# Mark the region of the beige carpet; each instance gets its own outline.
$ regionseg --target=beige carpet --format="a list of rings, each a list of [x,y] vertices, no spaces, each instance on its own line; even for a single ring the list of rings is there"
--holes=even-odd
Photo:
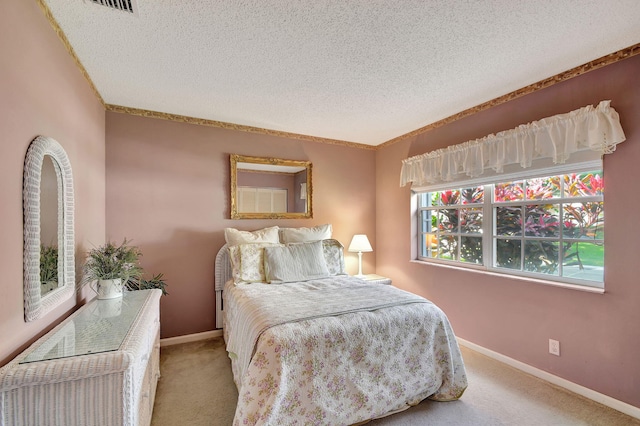
[[[461,347],[468,373],[469,387],[460,400],[452,402],[426,401],[401,413],[371,422],[366,425],[377,426],[469,425],[478,426],[500,425],[535,426],[595,425],[610,426],[640,426],[640,421],[543,381],[469,349]],[[203,341],[161,348],[161,375],[156,396],[152,422],[152,426],[224,426],[232,424],[238,394],[232,379],[230,364],[225,351],[222,337]]]

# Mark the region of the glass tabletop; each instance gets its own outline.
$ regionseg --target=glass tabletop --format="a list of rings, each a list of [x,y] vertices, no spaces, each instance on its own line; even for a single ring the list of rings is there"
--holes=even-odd
[[[76,315],[47,339],[42,342],[22,360],[18,363],[21,364],[118,350],[136,318],[149,293],[145,290],[126,292],[121,298],[101,300],[96,299],[90,302]]]

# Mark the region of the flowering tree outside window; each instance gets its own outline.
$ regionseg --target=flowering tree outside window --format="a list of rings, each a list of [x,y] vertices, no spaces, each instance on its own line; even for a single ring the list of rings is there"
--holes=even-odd
[[[529,179],[512,182],[500,182],[489,185],[419,194],[421,244],[420,257],[424,259],[436,259],[477,265],[528,275],[542,275],[564,281],[603,281],[604,253],[604,205],[603,196],[604,186],[601,171]],[[484,235],[491,235],[491,249],[488,253],[483,239]]]
[[[433,208],[424,211],[423,214],[428,222],[424,224],[424,252],[428,251],[430,257],[471,263],[482,264],[483,257],[482,248],[484,191],[483,187],[470,188],[433,192],[424,197]]]

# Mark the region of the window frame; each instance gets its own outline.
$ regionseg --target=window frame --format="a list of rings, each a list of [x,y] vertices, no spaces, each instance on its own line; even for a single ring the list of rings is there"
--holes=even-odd
[[[525,271],[525,241],[547,240],[559,243],[568,242],[601,243],[604,249],[605,237],[592,239],[567,238],[561,230],[555,238],[528,236],[524,233],[510,237],[521,241],[520,269],[511,269],[506,267],[496,266],[497,241],[506,237],[497,235],[496,228],[497,208],[504,206],[522,206],[522,213],[526,215],[526,205],[553,204],[558,206],[558,219],[562,228],[564,211],[563,205],[574,203],[602,202],[604,207],[604,190],[600,195],[575,197],[567,197],[563,191],[558,197],[534,200],[522,200],[503,202],[495,202],[494,197],[494,189],[497,184],[545,177],[598,172],[604,180],[604,169],[601,164],[594,168],[593,162],[580,166],[573,165],[563,169],[528,171],[524,177],[495,175],[491,179],[492,183],[479,181],[473,182],[449,182],[446,187],[442,184],[432,188],[420,188],[412,191],[412,204],[415,217],[415,248],[416,252],[415,261],[431,264],[438,264],[465,269],[481,271],[553,284],[574,286],[581,288],[605,290],[604,263],[601,281],[596,281],[562,276],[564,266],[562,256],[558,253],[557,274],[547,274],[540,272]],[[427,206],[422,205],[420,197],[431,198],[431,193],[449,190],[461,190],[484,185],[484,198],[482,204],[462,204],[462,195],[456,205],[445,205],[444,209],[454,208],[458,210],[482,206],[482,263],[467,262],[460,260],[460,247],[457,248],[458,260],[453,260],[423,256],[427,249],[425,241],[428,234],[440,234],[432,230],[423,230],[422,212],[426,210],[436,211],[441,210],[443,206],[432,206],[430,198]],[[459,227],[455,235],[459,243],[464,235]],[[604,231],[605,218],[601,225]]]

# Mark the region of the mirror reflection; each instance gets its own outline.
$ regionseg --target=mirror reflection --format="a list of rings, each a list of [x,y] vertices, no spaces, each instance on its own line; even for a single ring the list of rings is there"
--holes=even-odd
[[[275,212],[280,213],[292,212],[297,213],[304,213],[306,209],[306,203],[301,192],[301,184],[306,186],[306,169],[302,167],[262,165],[243,162],[237,164],[237,189],[238,211],[242,213],[271,213]]]
[[[237,219],[248,218],[312,218],[311,204],[312,191],[311,178],[311,162],[304,161],[242,156],[233,154],[231,158],[231,218]]]
[[[58,200],[59,198],[57,177],[52,158],[46,154],[43,159],[40,188],[40,272],[41,296],[53,290],[59,286],[58,263]]]

